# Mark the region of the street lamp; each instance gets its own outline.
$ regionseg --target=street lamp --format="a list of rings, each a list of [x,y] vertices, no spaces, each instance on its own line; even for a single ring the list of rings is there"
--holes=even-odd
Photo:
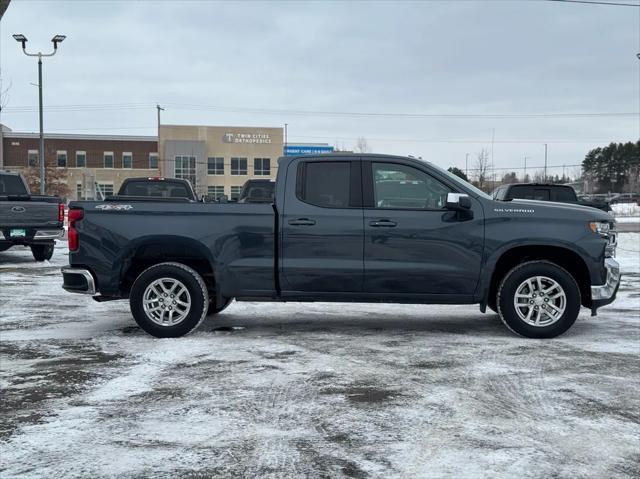
[[[45,54],[41,52],[35,53],[27,53],[26,48],[27,38],[22,34],[14,34],[13,37],[17,42],[21,43],[22,49],[26,56],[38,57],[38,77],[39,99],[39,137],[40,141],[39,148],[40,176],[40,192],[43,196],[45,193],[45,153],[44,146],[43,123],[43,107],[42,84],[42,57],[51,57],[57,52],[58,44],[65,40],[66,36],[64,35],[56,35],[51,39],[54,48],[53,52]]]

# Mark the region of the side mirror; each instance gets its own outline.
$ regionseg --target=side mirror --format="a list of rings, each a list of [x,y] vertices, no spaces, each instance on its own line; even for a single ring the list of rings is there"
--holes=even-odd
[[[457,193],[447,193],[446,208],[452,210],[469,210],[471,207],[471,200],[467,194]]]

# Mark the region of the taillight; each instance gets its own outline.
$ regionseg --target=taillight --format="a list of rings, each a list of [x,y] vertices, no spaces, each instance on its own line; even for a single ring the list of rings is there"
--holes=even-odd
[[[58,206],[58,222],[63,223],[64,221],[64,212],[65,208],[63,203],[60,203]]]
[[[76,222],[82,220],[84,215],[84,210],[80,208],[70,208],[68,214],[69,225],[68,230],[68,245],[70,251],[77,251],[79,247],[79,242],[78,233],[75,227]]]

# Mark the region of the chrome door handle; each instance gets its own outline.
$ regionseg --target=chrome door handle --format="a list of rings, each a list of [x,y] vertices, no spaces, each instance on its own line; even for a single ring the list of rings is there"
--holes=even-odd
[[[369,223],[371,227],[396,227],[397,223],[395,221],[380,219],[382,220],[376,220]]]
[[[317,221],[306,218],[300,218],[296,219],[287,221],[289,225],[296,226],[312,226],[316,224],[316,222]]]

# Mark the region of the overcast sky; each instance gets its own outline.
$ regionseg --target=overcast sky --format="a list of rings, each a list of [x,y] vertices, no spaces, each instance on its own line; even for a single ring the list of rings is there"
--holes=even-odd
[[[490,149],[494,135],[494,162],[497,167],[522,167],[526,155],[529,166],[544,164],[544,142],[549,144],[549,165],[579,165],[588,149],[614,141],[636,141],[640,133],[640,8],[537,1],[310,2],[116,1],[12,1],[0,24],[1,76],[7,93],[1,121],[15,131],[37,131],[37,59],[24,56],[11,34],[22,33],[29,39],[28,50],[49,50],[53,33],[68,35],[55,57],[44,60],[44,83],[45,131],[156,135],[156,103],[163,105],[162,123],[215,125],[280,126],[288,122],[290,142],[327,142],[353,149],[357,137],[366,137],[374,152],[421,156],[445,167],[455,165],[464,168],[466,152],[473,158],[483,146]],[[538,114],[635,113],[630,115],[582,117],[531,117]],[[502,118],[475,117],[457,118],[436,115],[507,115]],[[377,115],[309,114],[304,112],[372,113]],[[617,0],[638,5],[640,0]],[[89,111],[85,105],[102,105]]]

